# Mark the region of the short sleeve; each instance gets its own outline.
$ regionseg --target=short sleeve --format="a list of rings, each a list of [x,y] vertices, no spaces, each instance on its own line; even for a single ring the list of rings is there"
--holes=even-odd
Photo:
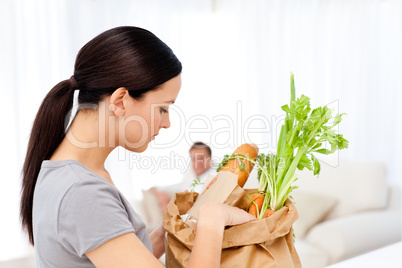
[[[66,249],[82,257],[86,252],[94,249],[106,242],[116,237],[129,232],[135,232],[134,228],[130,221],[126,210],[117,189],[113,186],[101,181],[78,181],[69,188],[62,200],[60,205],[58,219],[58,236],[61,243]]]

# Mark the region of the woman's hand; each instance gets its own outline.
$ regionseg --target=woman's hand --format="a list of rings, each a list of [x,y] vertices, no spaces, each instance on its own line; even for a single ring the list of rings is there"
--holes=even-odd
[[[196,235],[193,248],[188,267],[219,267],[221,254],[224,226],[231,225],[236,225],[248,222],[256,219],[254,216],[238,208],[227,205],[216,203],[208,203],[200,207],[198,218]]]
[[[225,226],[230,226],[237,225],[248,222],[253,221],[258,219],[255,216],[251,214],[246,212],[246,211],[236,207],[234,207],[227,205],[219,204],[221,205],[224,212],[225,218],[225,222],[226,222]]]
[[[200,209],[198,217],[200,221],[207,219],[208,221],[214,219],[221,221],[220,223],[224,226],[231,226],[241,224],[258,219],[254,216],[241,209],[227,205],[218,203],[208,203],[203,205]]]

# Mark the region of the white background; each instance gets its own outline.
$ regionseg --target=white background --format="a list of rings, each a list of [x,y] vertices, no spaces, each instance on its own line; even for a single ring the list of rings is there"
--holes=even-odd
[[[350,141],[350,148],[323,162],[333,166],[339,161],[382,161],[387,164],[390,182],[401,183],[402,83],[402,3],[396,0],[347,0],[343,1],[319,0],[279,1],[259,0],[172,0],[168,1],[158,0],[138,1],[126,0],[4,0],[0,2],[0,93],[2,112],[0,139],[2,175],[0,181],[0,260],[21,256],[27,249],[25,240],[21,238],[18,217],[20,182],[20,174],[31,126],[39,105],[46,94],[54,85],[72,75],[75,57],[79,49],[92,38],[103,31],[116,26],[131,25],[142,27],[153,32],[172,48],[183,64],[183,87],[171,114],[172,127],[161,132],[146,152],[140,155],[117,149],[108,159],[107,166],[117,185],[128,198],[141,198],[141,190],[152,186],[178,182],[185,168],[184,162],[189,161],[188,150],[193,141],[201,140],[211,145],[216,159],[232,151],[243,142],[251,141],[267,147],[260,150],[266,152],[275,147],[278,124],[283,113],[279,108],[289,100],[289,76],[292,71],[295,75],[297,96],[304,94],[311,98],[313,107],[329,104],[346,115],[338,130]],[[262,133],[245,135],[244,131],[253,129]],[[168,161],[172,157],[180,160],[171,161],[163,167],[159,161]]]

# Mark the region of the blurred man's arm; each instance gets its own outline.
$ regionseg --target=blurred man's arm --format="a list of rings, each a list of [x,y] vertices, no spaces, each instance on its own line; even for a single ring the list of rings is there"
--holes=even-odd
[[[161,210],[162,214],[164,214],[166,210],[167,206],[171,199],[171,196],[164,192],[157,189],[153,187],[150,190],[154,193],[158,200],[159,206]]]

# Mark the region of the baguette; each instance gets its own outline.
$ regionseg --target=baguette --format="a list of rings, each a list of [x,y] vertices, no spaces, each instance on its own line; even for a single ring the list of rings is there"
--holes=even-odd
[[[226,163],[220,171],[227,171],[232,173],[238,175],[238,184],[240,187],[244,186],[255,164],[246,160],[235,159],[231,159]],[[243,144],[234,151],[233,154],[242,154],[256,161],[258,155],[259,149],[256,145],[252,144]],[[209,189],[216,181],[218,177],[219,172],[212,180],[203,192]],[[245,166],[244,170],[240,170],[241,162],[244,162]]]

